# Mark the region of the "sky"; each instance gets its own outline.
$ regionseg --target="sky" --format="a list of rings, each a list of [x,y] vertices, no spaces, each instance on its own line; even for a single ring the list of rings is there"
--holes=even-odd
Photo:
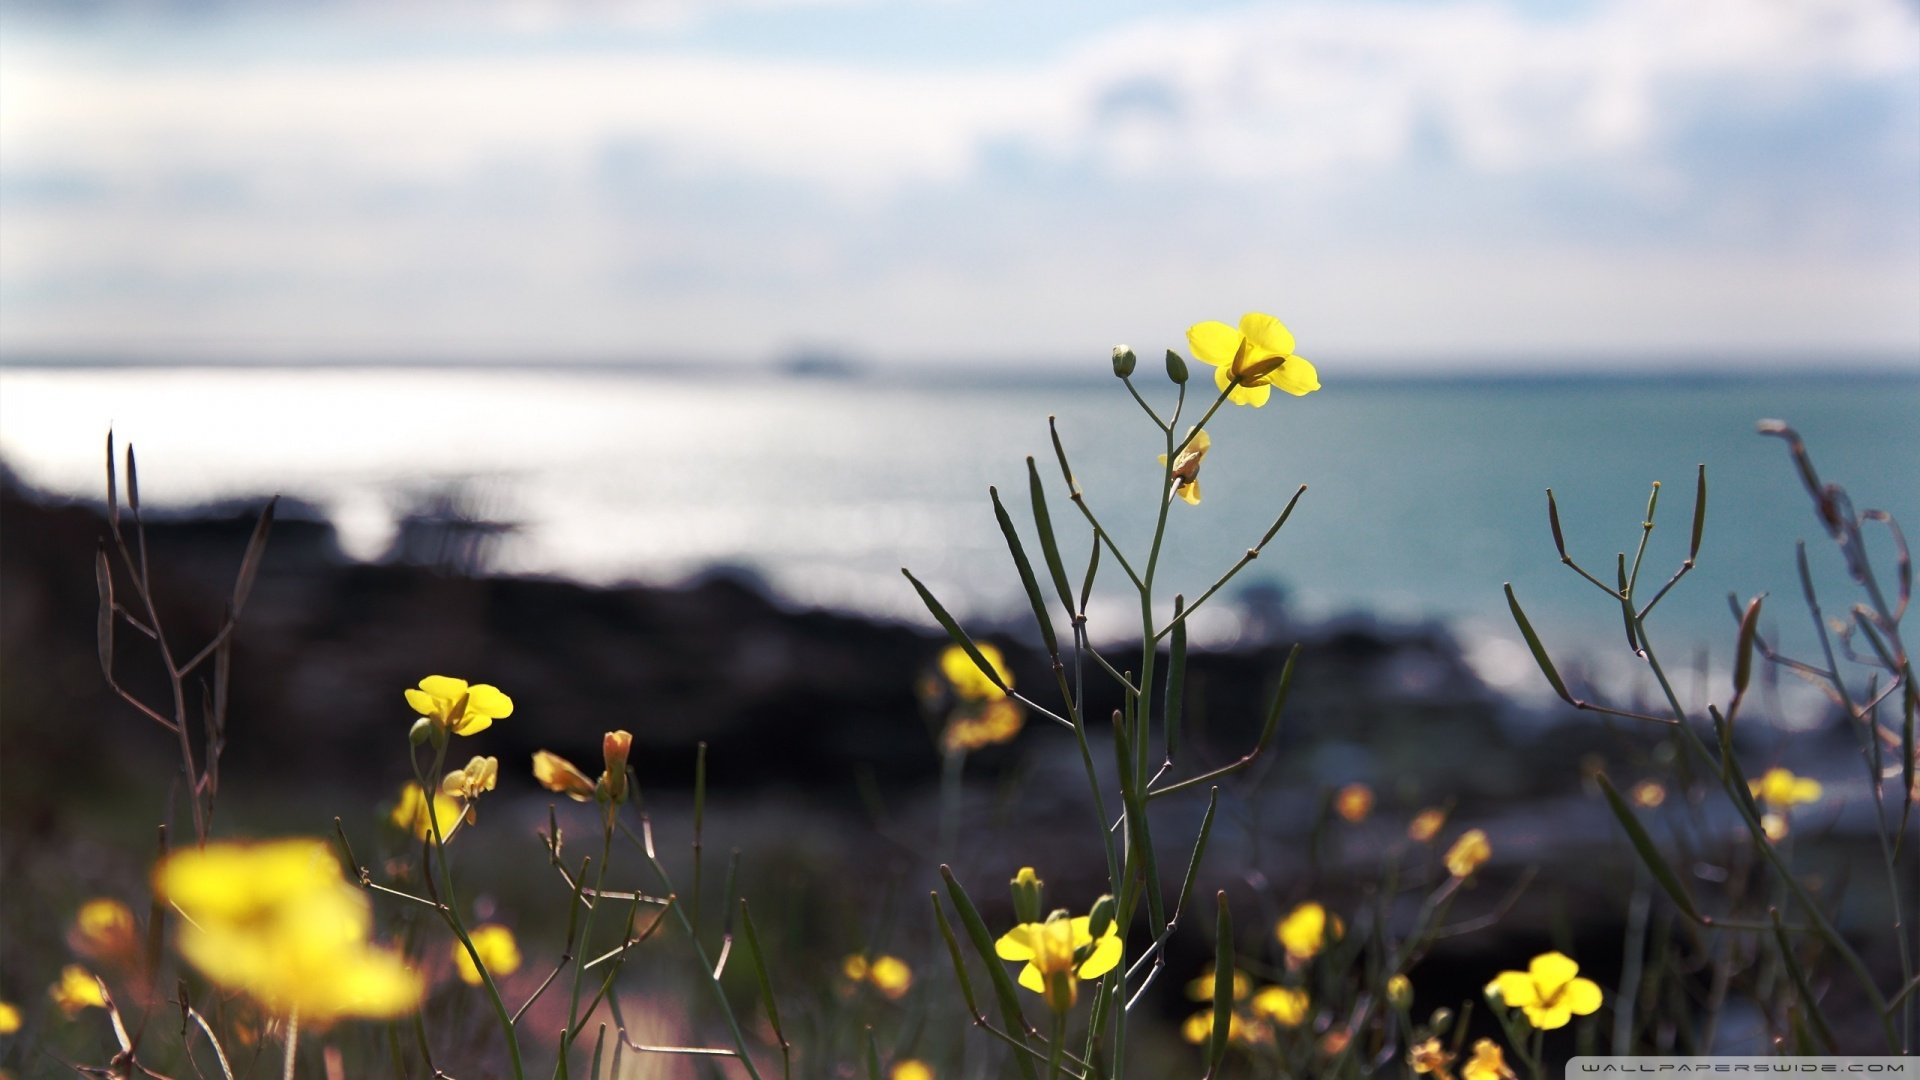
[[[880,367],[1102,364],[1112,343],[1179,347],[1188,324],[1265,310],[1288,322],[1308,357],[1357,370],[1602,370],[1673,365],[1800,370],[1870,364],[1920,370],[1920,6],[1912,0],[1407,0],[1175,4],[1133,0],[443,0],[18,0],[0,9],[0,359],[664,361],[725,366],[824,351]]]

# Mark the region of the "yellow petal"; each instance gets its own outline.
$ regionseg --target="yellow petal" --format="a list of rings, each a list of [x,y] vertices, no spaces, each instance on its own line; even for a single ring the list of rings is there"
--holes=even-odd
[[[1078,974],[1081,979],[1096,979],[1113,969],[1120,962],[1124,949],[1118,934],[1110,932],[1095,945],[1091,954],[1079,967]]]
[[[1551,1006],[1541,1005],[1528,1005],[1524,1010],[1530,1024],[1538,1030],[1554,1030],[1564,1026],[1570,1021],[1572,1014],[1564,1003],[1557,1003]]]
[[[1584,978],[1573,978],[1562,993],[1560,1003],[1577,1015],[1588,1015],[1596,1011],[1603,1002],[1603,993],[1596,983]]]
[[[1044,980],[1035,964],[1029,962],[1023,968],[1018,978],[1019,985],[1035,993],[1044,994],[1046,989]]]
[[[512,700],[492,685],[482,684],[468,688],[467,715],[471,716],[476,714],[491,719],[504,719],[511,715],[513,708]]]
[[[420,680],[419,688],[434,698],[450,704],[458,701],[462,695],[468,693],[468,683],[463,679],[437,675],[431,675]]]
[[[1821,798],[1823,791],[1822,785],[1818,781],[1806,778],[1795,778],[1791,786],[1788,796],[1788,802],[1795,804],[1799,804],[1816,802]]]
[[[1579,965],[1560,952],[1554,951],[1536,956],[1530,964],[1528,973],[1538,988],[1538,992],[1542,997],[1550,999],[1576,976],[1579,970]]]
[[[1295,339],[1288,329],[1277,319],[1272,316],[1260,313],[1248,313],[1240,320],[1239,331],[1247,340],[1262,351],[1278,355],[1291,355],[1295,347]]]
[[[1016,961],[1031,960],[1035,954],[1032,939],[1032,934],[1039,924],[1023,923],[1013,928],[996,941],[995,950],[997,955],[1004,960]]]
[[[445,704],[426,692],[418,689],[409,688],[404,691],[406,699],[411,707],[422,716],[435,717],[445,710]]]
[[[1529,1006],[1539,1000],[1534,981],[1527,973],[1515,971],[1504,971],[1499,973],[1488,987],[1489,991],[1497,991],[1503,1004],[1509,1007],[1517,1008]]]
[[[940,663],[942,673],[953,688],[955,695],[964,700],[986,700],[1004,697],[1005,693],[973,660],[963,648],[950,646],[941,654]],[[1011,685],[1003,656],[997,648],[989,644],[977,643],[978,652],[1004,684]]]
[[[485,730],[491,726],[493,718],[483,715],[477,715],[469,711],[462,716],[460,720],[453,724],[450,730],[454,734],[464,736],[470,736]]]
[[[1266,376],[1269,383],[1294,396],[1303,396],[1321,388],[1315,367],[1303,357],[1294,355],[1289,357],[1284,365]]]
[[[1075,950],[1092,943],[1093,939],[1090,930],[1091,920],[1089,916],[1078,916],[1069,919],[1069,926],[1071,947]]]
[[[1191,505],[1199,505],[1202,500],[1201,490],[1199,482],[1195,481],[1179,484],[1176,489],[1178,496]]]
[[[1235,385],[1228,395],[1230,402],[1239,405],[1249,405],[1256,408],[1263,407],[1268,401],[1271,395],[1271,386],[1264,382],[1251,386]]]
[[[1230,366],[1244,339],[1241,333],[1222,323],[1215,321],[1198,323],[1188,329],[1187,338],[1195,359],[1215,367]]]

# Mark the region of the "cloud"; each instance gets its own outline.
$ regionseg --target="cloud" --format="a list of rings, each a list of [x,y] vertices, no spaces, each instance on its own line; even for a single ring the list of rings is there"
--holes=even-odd
[[[1920,279],[1920,147],[1914,146],[1920,22],[1901,0],[1602,0],[1577,15],[1541,16],[1490,3],[1296,5],[1137,19],[1016,66],[850,64],[652,45],[264,53],[239,59],[161,50],[131,59],[73,34],[31,34],[0,49],[0,201],[9,218],[0,279],[8,310],[0,345],[223,341],[316,349],[650,351],[742,356],[818,339],[919,356],[1066,347],[1123,298],[1145,310],[1190,302],[1201,289],[1306,295],[1341,316],[1349,341],[1380,350],[1415,348],[1435,331],[1369,325],[1364,310],[1428,317],[1434,295],[1497,318],[1490,294],[1534,288],[1538,268],[1554,268],[1568,288],[1611,287],[1663,314],[1640,323],[1640,347],[1826,339],[1920,348],[1920,315],[1896,298]],[[1588,341],[1606,303],[1573,298],[1540,304],[1504,328],[1511,349]],[[863,312],[908,312],[937,333],[902,347]],[[762,313],[752,327],[718,336],[678,322],[679,311],[714,321],[750,305]],[[1746,310],[1811,288],[1801,316]],[[1705,282],[1672,291],[1696,274],[1748,288],[1752,306]],[[1500,335],[1461,317],[1461,342],[1497,345]]]

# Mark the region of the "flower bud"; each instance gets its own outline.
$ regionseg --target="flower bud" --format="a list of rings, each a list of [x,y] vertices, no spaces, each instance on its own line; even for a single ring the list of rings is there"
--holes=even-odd
[[[1169,349],[1166,354],[1166,368],[1169,379],[1178,386],[1187,382],[1189,376],[1185,360],[1176,352]]]
[[[603,752],[605,771],[600,781],[606,800],[616,804],[624,801],[627,791],[626,771],[632,739],[631,734],[623,729],[605,733],[603,740]]]
[[[1043,884],[1032,867],[1022,867],[1010,884],[1016,923],[1036,923],[1041,921],[1041,903]]]
[[[1110,895],[1103,895],[1095,903],[1090,913],[1088,930],[1093,940],[1097,942],[1106,935],[1114,920],[1116,909],[1115,899]]]
[[[426,743],[432,735],[434,726],[431,718],[422,717],[412,725],[409,734],[410,744],[417,747]]]
[[[1125,378],[1131,375],[1135,369],[1138,357],[1130,347],[1123,344],[1114,346],[1112,353],[1112,364],[1114,373],[1117,377]]]
[[[1396,973],[1387,980],[1386,991],[1389,1003],[1397,1010],[1406,1010],[1412,1002],[1412,988],[1410,980],[1405,974]]]

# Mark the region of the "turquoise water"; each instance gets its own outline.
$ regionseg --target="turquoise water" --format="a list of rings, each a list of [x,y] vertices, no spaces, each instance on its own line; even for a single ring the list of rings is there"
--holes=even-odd
[[[373,558],[387,545],[396,510],[446,484],[461,484],[484,513],[523,526],[499,552],[502,569],[604,580],[675,580],[714,565],[749,568],[790,600],[924,619],[897,569],[909,565],[956,608],[988,622],[1024,611],[985,493],[996,484],[1025,522],[1024,454],[1038,455],[1076,564],[1087,536],[1059,485],[1045,426],[1053,412],[1090,503],[1124,545],[1144,546],[1158,495],[1157,434],[1114,380],[964,382],[481,370],[13,368],[0,372],[0,454],[24,479],[65,494],[99,489],[101,436],[110,424],[139,446],[146,499],[160,505],[279,490],[315,501],[338,522],[350,551]],[[1708,466],[1711,507],[1699,569],[1662,606],[1657,622],[1671,657],[1708,645],[1720,655],[1732,629],[1725,594],[1771,592],[1770,620],[1793,640],[1807,624],[1794,575],[1794,542],[1804,537],[1836,602],[1844,582],[1779,441],[1754,435],[1755,420],[1777,416],[1801,429],[1825,478],[1847,484],[1858,505],[1886,508],[1920,533],[1920,374],[1849,377],[1351,380],[1258,410],[1228,406],[1215,419],[1201,506],[1173,505],[1163,589],[1197,594],[1257,537],[1300,483],[1310,488],[1283,534],[1236,583],[1279,585],[1304,616],[1362,612],[1394,620],[1445,619],[1480,646],[1490,672],[1512,661],[1515,641],[1500,585],[1511,580],[1545,634],[1569,648],[1615,647],[1618,610],[1556,562],[1545,518],[1544,488],[1557,490],[1572,553],[1604,577],[1637,540],[1650,480],[1666,484],[1643,579],[1662,581],[1684,555],[1696,463]],[[1245,629],[1230,601],[1195,628],[1205,640],[1225,644]],[[1108,590],[1095,616],[1124,633],[1126,598]],[[1140,382],[1158,400],[1166,385],[1155,375]]]

